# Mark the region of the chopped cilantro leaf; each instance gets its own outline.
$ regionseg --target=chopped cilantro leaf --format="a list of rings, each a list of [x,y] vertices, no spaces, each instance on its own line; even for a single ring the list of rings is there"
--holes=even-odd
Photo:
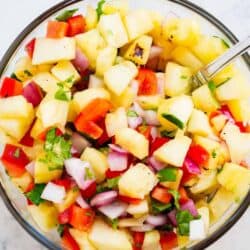
[[[169,193],[173,195],[174,199],[174,204],[177,209],[179,209],[180,208],[179,201],[180,196],[178,191],[174,190],[168,190]]]
[[[120,177],[115,177],[117,178],[112,178],[107,180],[107,187],[111,189],[117,188],[118,187],[118,183],[120,179]]]
[[[184,123],[179,119],[175,116],[171,114],[163,113],[162,116],[164,118],[170,122],[176,125],[178,128],[183,129],[184,127]]]
[[[98,3],[96,11],[97,13],[98,19],[100,19],[100,17],[103,13],[103,10],[102,10],[104,3],[105,5],[106,0],[100,0]]]
[[[64,81],[62,82],[57,83],[57,84],[59,87],[58,91],[55,94],[55,99],[61,100],[64,101],[70,101],[71,97],[71,94],[70,89],[73,85],[74,81],[74,77],[73,75],[71,76]]]
[[[24,72],[27,76],[32,77],[33,76],[31,72],[27,70],[24,70]]]
[[[79,9],[73,9],[71,10],[66,10],[57,16],[56,19],[58,21],[66,21],[75,14],[78,10]]]
[[[20,79],[15,75],[17,74],[13,73],[10,75],[10,78],[14,79],[18,81],[20,81]]]
[[[116,219],[111,219],[113,220],[109,219],[109,220],[113,229],[117,229],[118,228],[118,224],[119,222],[118,218],[114,218]]]
[[[130,117],[138,117],[138,114],[133,110],[128,110],[127,112],[127,116]]]
[[[109,153],[109,148],[107,147],[102,147],[98,149],[100,150],[99,151],[106,155]]]
[[[175,129],[174,131],[170,131],[164,130],[160,132],[160,133],[162,137],[174,138],[176,133]]]
[[[55,99],[63,101],[70,101],[71,97],[70,99],[70,92],[66,91],[62,88],[58,88],[60,89],[55,93]]]
[[[92,180],[94,177],[94,175],[90,168],[86,168],[85,171],[85,180]]]
[[[217,36],[213,36],[216,38],[220,39],[222,43],[226,48],[230,48],[230,47],[229,43],[222,38]]]
[[[212,157],[215,158],[217,157],[217,154],[215,150],[213,150],[212,153]]]
[[[33,190],[27,193],[26,195],[29,200],[33,203],[38,206],[38,205],[44,201],[41,197],[41,195],[45,187],[45,184],[36,184]]]
[[[194,219],[194,218],[190,212],[186,210],[182,211],[180,210],[178,211],[177,212],[176,217],[178,228],[178,232],[180,235],[187,236],[189,235],[189,227],[190,221]]]
[[[163,212],[164,212],[173,206],[170,204],[172,203],[164,204],[155,200],[152,200],[151,204],[152,206],[152,212],[156,214]]]
[[[60,236],[62,236],[62,235],[64,231],[64,225],[63,224],[59,224],[57,228],[57,231]]]
[[[97,185],[96,192],[96,193],[100,193],[110,190],[110,189],[105,186],[106,185],[101,184]]]
[[[176,181],[177,169],[168,167],[166,168],[165,168],[161,170],[157,173],[158,178],[160,181],[161,182],[169,181],[172,182]]]
[[[13,155],[15,158],[19,158],[20,156],[20,150],[21,149],[17,148],[14,153]]]
[[[213,81],[209,81],[208,83],[208,87],[213,94],[216,89],[216,86],[214,82]]]

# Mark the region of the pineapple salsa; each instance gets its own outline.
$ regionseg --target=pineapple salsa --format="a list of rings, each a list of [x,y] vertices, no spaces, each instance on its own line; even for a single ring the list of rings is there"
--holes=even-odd
[[[234,202],[240,202],[249,190],[250,180],[250,88],[244,76],[233,63],[228,66],[206,85],[192,90],[192,75],[228,49],[228,44],[220,38],[203,34],[195,18],[167,17],[151,10],[140,9],[130,10],[127,0],[101,0],[96,8],[89,6],[84,16],[77,9],[67,10],[46,24],[47,31],[45,37],[36,37],[25,46],[25,55],[16,62],[13,75],[2,78],[0,90],[0,139],[4,146],[1,162],[14,184],[23,192],[27,199],[27,208],[37,225],[46,232],[56,228],[61,237],[62,246],[69,250],[170,250],[205,238],[211,225],[219,219]]]

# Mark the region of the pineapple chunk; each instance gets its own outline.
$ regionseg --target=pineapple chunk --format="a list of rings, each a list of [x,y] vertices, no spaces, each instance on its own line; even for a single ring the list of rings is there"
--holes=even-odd
[[[105,15],[101,15],[100,20],[98,26],[99,31],[106,41],[108,45],[117,48],[119,48],[123,46],[128,43],[128,38],[127,33],[119,13],[114,13],[116,14]]]
[[[98,16],[96,11],[92,6],[88,5],[87,7],[87,11],[85,16],[86,26],[86,30],[88,31],[93,29],[96,28],[96,27],[98,23]]]
[[[34,147],[24,147],[25,152],[28,157],[30,160],[31,161],[35,161],[38,154],[39,156],[43,151],[44,147],[43,143],[38,141],[39,142],[34,142],[36,143],[32,146]]]
[[[188,47],[193,45],[197,43],[200,37],[200,29],[199,25],[195,19],[194,18],[190,19],[186,18],[170,18],[163,26],[163,37],[174,44]]]
[[[127,150],[132,154],[138,158],[141,159],[143,159],[148,156],[149,152],[149,141],[143,135],[136,131],[130,128],[123,128],[116,132],[115,136],[115,140],[118,145]]]
[[[190,84],[191,72],[189,68],[181,66],[175,63],[169,62],[166,67],[165,82],[165,93],[166,95],[171,97],[189,93],[190,89]]]
[[[158,108],[160,104],[163,99],[160,95],[155,95],[145,96],[141,95],[136,98],[136,100],[143,109],[147,110],[151,110],[158,109]]]
[[[104,48],[106,45],[106,44],[104,40],[98,30],[99,29],[93,29],[85,33],[81,34],[75,36],[76,42],[77,44],[90,61],[90,64],[93,70],[96,66],[96,60],[98,56],[99,52],[99,50]]]
[[[81,78],[79,74],[73,65],[70,61],[62,61],[58,63],[51,69],[52,74],[58,79],[61,81],[64,81],[70,78],[71,79],[72,77],[72,82],[76,82],[80,80],[80,78]]]
[[[218,86],[232,78],[236,75],[238,71],[236,69],[234,65],[234,64],[231,63],[215,75],[212,80],[213,80],[216,85],[217,86]]]
[[[154,187],[157,183],[157,178],[153,172],[145,165],[140,163],[139,163],[133,167],[129,168],[121,177],[118,184],[119,192],[122,195],[134,198],[142,199],[151,192]]]
[[[0,140],[2,145],[4,145],[8,143],[13,144],[13,142],[12,138],[9,137],[6,132],[2,129],[1,128],[1,124],[0,126]],[[8,126],[9,125],[5,126],[8,127]],[[1,120],[0,122],[1,123]]]
[[[113,47],[107,47],[101,50],[100,50],[97,58],[96,67],[96,74],[99,76],[103,76],[106,71],[113,66],[114,63],[117,55],[117,49]]]
[[[143,240],[142,250],[161,250],[162,248],[161,249],[160,239],[160,235],[159,231],[155,230],[148,232],[145,233],[144,242]]]
[[[89,239],[90,241],[96,249],[101,250],[132,250],[132,243],[130,242],[130,238],[127,232],[121,230],[117,230],[113,229],[108,225],[100,219],[96,219],[89,233]]]
[[[154,156],[159,160],[166,163],[177,167],[181,167],[182,166],[185,159],[187,153],[192,141],[189,137],[185,136],[180,136],[176,138],[164,144],[164,145],[154,152]]]
[[[192,113],[193,107],[192,97],[185,95],[181,95],[181,96],[169,98],[169,99],[162,101],[158,109],[158,119],[162,126],[166,129],[170,131],[177,129],[177,125],[163,117],[164,114],[172,115],[173,116],[181,122],[184,127],[187,123]]]
[[[233,116],[236,121],[242,122],[246,122],[250,121],[250,99],[241,99],[237,100],[232,100],[227,102],[229,109]]]
[[[195,109],[194,109],[188,123],[187,130],[190,133],[195,134],[203,136],[213,135],[213,132],[209,123],[209,120],[207,115],[203,112],[199,110]]]
[[[80,250],[94,250],[96,249],[90,242],[88,237],[88,233],[86,232],[71,228],[70,230],[69,228],[69,231],[71,235],[75,240],[80,248]]]
[[[221,114],[222,115],[218,115],[212,118],[210,121],[213,127],[217,132],[221,132],[221,131],[224,127],[228,120],[228,119],[225,115]]]
[[[43,125],[40,119],[37,118],[31,130],[31,134],[30,132],[32,138],[37,139],[38,139],[39,135],[43,132],[44,132],[46,128]]]
[[[104,75],[104,79],[105,83],[110,90],[116,95],[121,95],[125,90],[128,86],[129,84],[137,74],[138,73],[138,69],[137,68],[132,62],[127,61],[122,63],[121,63],[111,67],[108,71],[106,71]]]
[[[197,109],[201,109],[202,111],[210,113],[218,109],[220,106],[219,104],[211,92],[207,85],[204,85],[193,91],[192,96],[194,104]]]
[[[87,89],[76,93],[73,98],[73,102],[75,110],[78,113],[92,101],[97,98],[101,98],[103,99],[110,100],[110,93],[106,90],[103,88],[90,88],[92,89]]]
[[[132,88],[131,87],[127,87],[123,92],[122,94],[118,96],[119,95],[111,94],[111,101],[115,108],[116,107],[123,107],[127,109],[131,106],[135,99],[136,95]]]
[[[64,60],[71,60],[75,58],[75,55],[76,47],[74,38],[70,38],[67,37],[58,39],[44,38],[36,38],[36,41],[32,60],[32,64],[34,65],[54,63]]]
[[[101,152],[93,148],[91,148],[87,147],[81,156],[81,160],[89,162],[94,172],[96,179],[97,183],[98,183],[102,182],[105,178],[105,174],[108,169],[109,165],[108,167],[107,157]]]
[[[147,35],[144,35],[138,38],[130,45],[129,46],[124,54],[124,58],[132,61],[136,64],[141,65],[145,65],[147,62],[149,58],[150,51],[152,44],[153,38]]]
[[[102,9],[103,13],[106,14],[120,13],[121,16],[125,16],[127,13],[129,8],[129,4],[128,0],[110,0],[108,1],[107,1],[103,4]]]
[[[243,167],[239,165],[232,163],[226,163],[223,168],[221,172],[218,174],[217,179],[218,177],[218,182],[227,190],[233,193],[233,196],[237,202],[244,198],[248,191],[249,191],[250,183],[250,170]]]
[[[75,109],[74,103],[71,99],[71,101],[69,101],[69,109],[67,118],[67,122],[74,122],[77,116],[77,113]]]
[[[32,79],[35,83],[41,87],[44,92],[52,94],[55,93],[58,89],[57,83],[60,81],[53,76],[53,75],[48,72],[43,72],[35,75]]]
[[[172,182],[168,181],[164,182],[161,182],[160,185],[165,187],[169,189],[176,190],[178,190],[180,185],[181,180],[183,175],[183,171],[180,169],[178,169],[176,173],[176,180]]]
[[[122,108],[118,108],[115,112],[107,114],[105,118],[105,124],[107,133],[109,137],[111,137],[115,135],[120,129],[127,128],[128,126],[128,124],[126,112],[125,108],[121,107]]]
[[[202,220],[203,220],[205,228],[206,233],[208,233],[210,224],[210,219],[209,208],[205,206],[203,207],[201,207],[197,209],[199,215],[200,215]]]
[[[126,211],[130,214],[137,218],[142,216],[143,215],[148,213],[149,212],[149,208],[147,200],[143,200],[138,204],[130,204],[127,209]]]
[[[184,47],[176,47],[173,51],[171,55],[172,59],[178,63],[191,69],[193,73],[194,73],[201,69],[203,66],[202,62],[188,49]]]
[[[142,35],[149,33],[154,27],[154,26],[151,13],[148,11],[144,10],[140,9],[142,10],[135,10],[130,12],[125,16],[124,21],[129,37],[129,41],[131,41]]]
[[[11,179],[14,184],[19,188],[20,188],[22,192],[27,192],[28,189],[33,182],[33,179],[31,175],[27,172],[26,171],[23,175],[17,178],[13,178]]]
[[[121,228],[136,227],[141,227],[146,219],[148,217],[146,216],[141,216],[143,217],[135,218],[125,218],[119,219],[118,225],[120,229]]]
[[[14,72],[18,79],[22,80],[20,81],[25,81],[31,78],[37,71],[37,67],[32,65],[31,59],[27,56],[23,57],[21,57],[16,63],[15,67]]]
[[[97,76],[92,74],[93,75],[90,75],[88,88],[103,88],[105,86],[104,81],[103,79]]]
[[[44,232],[48,232],[54,228],[55,228],[58,222],[57,220],[58,216],[57,210],[55,208],[51,203],[47,202],[44,202],[39,205],[39,206],[34,205],[30,205],[29,204],[28,209],[33,219],[36,223]]]

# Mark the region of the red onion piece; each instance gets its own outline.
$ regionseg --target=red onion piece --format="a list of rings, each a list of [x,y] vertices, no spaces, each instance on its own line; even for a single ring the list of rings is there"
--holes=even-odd
[[[188,158],[186,158],[184,162],[184,166],[190,174],[192,174],[197,175],[201,173],[201,171],[198,165],[197,165],[192,161]]]
[[[158,131],[157,127],[152,127],[150,132],[153,142],[158,136]]]
[[[176,210],[175,209],[173,210],[167,214],[168,217],[174,227],[178,226],[177,225],[176,214]]]
[[[71,138],[72,142],[72,147],[77,150],[78,153],[81,154],[83,150],[89,146],[90,146],[90,142],[82,136],[77,133],[73,133]]]
[[[123,154],[127,154],[128,152],[128,151],[114,144],[109,144],[109,147],[112,151]]]
[[[43,95],[41,90],[39,86],[33,81],[29,83],[23,88],[23,92],[22,94],[28,102],[32,104],[35,107],[37,107],[41,102],[43,98]]]
[[[167,224],[168,220],[167,216],[165,215],[149,215],[146,220],[147,223],[154,226],[162,226],[166,224]]]
[[[128,155],[126,154],[115,152],[113,151],[109,153],[108,156],[107,160],[108,160],[109,169],[112,171],[122,171],[126,169],[127,168],[128,160]]]
[[[130,86],[136,96],[137,96],[139,89],[139,82],[136,80],[132,80],[130,84]]]
[[[88,59],[80,49],[76,49],[76,53],[75,58],[76,59],[72,60],[73,65],[77,68],[79,72],[83,74],[88,69],[89,65],[89,61]]]
[[[79,195],[76,200],[76,202],[80,207],[85,209],[90,208],[89,204],[85,201],[81,195]]]
[[[143,112],[145,113],[144,114],[143,118],[144,118],[146,123],[149,125],[156,126],[160,125],[160,124],[157,117],[157,113],[155,111],[151,110],[147,110]]]
[[[156,74],[157,80],[157,89],[158,89],[157,93],[163,97],[165,96],[165,74],[163,73],[158,73]]]
[[[35,172],[35,162],[33,161],[29,163],[25,166],[25,168],[34,178]]]
[[[126,203],[121,202],[117,201],[107,205],[99,207],[98,210],[111,219],[114,219],[119,217],[124,214],[128,206]]]
[[[144,122],[143,121],[142,117],[138,117],[140,116],[136,117],[128,117],[128,124],[130,128],[135,129],[140,125]]]
[[[143,224],[142,226],[134,227],[129,228],[132,230],[130,231],[139,232],[147,232],[152,230],[156,227],[150,224]]]
[[[118,195],[117,191],[106,191],[108,192],[103,192],[94,196],[91,200],[90,204],[92,205],[90,206],[94,206],[99,207],[107,205],[111,203],[116,199]]]
[[[158,46],[152,46],[150,50],[149,59],[149,60],[155,58],[159,57],[162,53],[163,52],[163,48],[162,48]]]
[[[49,182],[44,189],[41,196],[42,199],[50,201],[56,203],[62,203],[63,200],[66,195],[65,187],[57,185],[51,182]]]
[[[198,212],[193,201],[194,200],[189,199],[188,201],[182,204],[181,205],[181,210],[186,210],[190,212],[194,217],[198,216]]]
[[[152,168],[158,171],[159,171],[167,166],[166,165],[166,164],[163,163],[157,160],[156,159],[154,156],[151,156],[148,160],[149,165],[153,167]]]
[[[134,102],[133,105],[132,109],[139,115],[137,116],[143,117],[144,115],[144,111],[141,107],[137,102]]]

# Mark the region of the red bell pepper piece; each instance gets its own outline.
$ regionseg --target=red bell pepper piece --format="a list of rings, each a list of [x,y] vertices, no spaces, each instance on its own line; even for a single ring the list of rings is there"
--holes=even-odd
[[[19,147],[14,145],[8,144],[6,144],[1,160],[2,161],[4,166],[8,172],[8,174],[12,177],[18,177],[22,176],[25,172],[26,171],[25,166],[30,162],[27,156],[23,150]]]
[[[178,191],[180,196],[179,201],[180,204],[182,204],[188,201],[189,199],[189,198],[186,191],[184,187],[180,187]]]
[[[150,155],[151,155],[158,149],[166,143],[170,141],[170,139],[165,137],[158,137],[151,143],[150,148]]]
[[[61,224],[65,224],[69,223],[70,217],[70,209],[66,209],[66,210],[58,214],[58,222]]]
[[[140,70],[139,68],[139,73],[136,79],[139,83],[139,88],[138,95],[153,95],[157,94],[157,78],[155,72],[151,70],[143,68],[141,68]]]
[[[97,187],[96,182],[93,182],[87,189],[83,190],[81,190],[81,195],[82,193],[83,198],[88,199],[92,197],[96,194],[96,189]]]
[[[80,248],[75,240],[71,235],[68,230],[65,230],[63,234],[63,236],[61,240],[62,245],[65,250],[80,250]]]
[[[35,46],[36,39],[35,38],[33,39],[25,46],[25,50],[30,58],[32,59]]]
[[[35,184],[33,180],[29,183],[29,184],[27,188],[26,189],[25,191],[24,189],[24,193],[27,193],[33,190],[35,186]]]
[[[151,194],[152,198],[153,198],[165,204],[167,204],[171,201],[172,197],[172,196],[168,191],[166,188],[158,186],[156,186],[153,190]]]
[[[106,178],[109,179],[115,178],[120,176],[127,170],[119,171],[111,171],[109,168],[106,172]]]
[[[72,181],[70,179],[66,179],[67,178],[63,179],[55,180],[52,182],[57,185],[61,186],[65,188],[65,190],[69,190],[72,186]]]
[[[67,20],[68,24],[69,24],[68,35],[69,36],[71,37],[84,32],[85,30],[86,23],[85,18],[81,15],[77,15],[72,17]]]
[[[103,130],[97,125],[94,122],[90,121],[83,121],[83,123],[80,117],[78,118],[80,119],[76,119],[75,124],[75,126],[77,130],[78,131],[85,134],[93,139],[98,139],[102,136],[103,132]]]
[[[30,128],[22,139],[21,138],[20,144],[21,144],[28,147],[33,147],[34,143],[34,138],[32,138],[30,133],[31,131],[31,130]]]
[[[162,234],[161,232],[160,242],[162,249],[163,250],[171,250],[177,247],[178,245],[178,241],[177,236],[175,232],[163,232]]]
[[[3,80],[0,91],[0,97],[8,97],[20,95],[22,94],[23,87],[22,83],[12,78],[6,77]]]
[[[209,159],[209,154],[207,150],[201,146],[197,144],[198,145],[191,145],[187,154],[187,157],[191,160],[196,164],[199,166],[206,164]]]
[[[152,137],[151,132],[152,126],[142,125],[143,126],[139,126],[137,129],[137,131],[145,136],[149,141],[150,142],[152,141]]]
[[[111,140],[111,137],[108,136],[105,123],[105,119],[103,119],[97,124],[103,131],[103,132],[101,136],[97,141],[96,146],[100,146],[99,147]]]
[[[135,205],[140,203],[142,200],[137,198],[133,198],[121,195],[119,195],[118,198],[120,201],[127,202],[125,203],[135,204]]]
[[[95,217],[95,212],[91,209],[84,209],[76,205],[73,205],[70,209],[70,215],[69,224],[73,226],[75,228],[84,231],[88,231],[92,225],[94,221]]]
[[[142,248],[145,236],[145,233],[143,232],[133,232],[133,250],[141,250]]]
[[[47,32],[46,37],[49,38],[53,38],[57,39],[58,38],[62,38],[66,36],[68,32],[69,24],[67,22],[53,21],[49,21],[47,27]]]

